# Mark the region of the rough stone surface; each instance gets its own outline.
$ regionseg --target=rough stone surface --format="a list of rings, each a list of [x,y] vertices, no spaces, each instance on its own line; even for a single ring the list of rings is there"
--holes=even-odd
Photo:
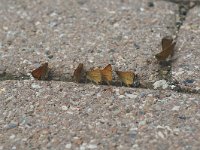
[[[69,81],[73,72],[78,63],[84,63],[87,69],[96,66],[104,66],[110,63],[113,65],[114,69],[135,71],[140,77],[142,81],[148,81],[151,75],[151,82],[157,81],[157,71],[159,66],[154,60],[154,55],[161,51],[160,40],[167,35],[174,35],[176,30],[175,24],[176,22],[176,13],[179,8],[175,4],[162,1],[155,1],[153,7],[148,6],[149,0],[135,1],[105,0],[101,1],[77,0],[54,0],[44,1],[38,0],[33,2],[29,0],[19,0],[15,1],[9,0],[3,0],[1,3],[0,20],[1,18],[0,26],[3,26],[0,30],[1,50],[1,58],[0,63],[7,67],[7,72],[16,75],[26,74],[35,68],[39,63],[48,61],[54,73],[54,79],[65,79]]]
[[[192,90],[196,90],[196,91],[200,92],[200,42],[199,38],[200,30],[200,26],[198,22],[200,22],[200,7],[196,7],[192,9],[191,9],[188,14],[184,23],[179,32],[176,52],[175,54],[176,60],[173,64],[172,70],[172,74],[173,78],[177,80],[182,88],[188,88]]]
[[[200,10],[199,6],[189,9],[196,2],[186,1],[182,2],[188,7],[181,6],[178,0],[174,3],[168,2],[174,0],[101,0],[0,0],[0,7],[0,115],[0,149],[78,149],[82,150],[89,149],[132,149],[136,150],[145,149],[179,149],[184,150],[200,148],[200,97],[199,86],[200,81],[199,70],[200,58],[199,49],[199,32]],[[107,86],[84,83],[78,84],[71,82],[71,76],[78,63],[84,63],[87,69],[96,66],[103,67],[108,64],[112,64],[114,70],[131,70],[137,74],[139,88],[128,88],[121,86]],[[177,35],[177,42],[176,49],[172,63],[162,67],[154,57],[161,49],[161,39],[167,35]],[[38,81],[28,77],[31,71],[44,62],[48,62],[51,70],[52,81]],[[176,25],[180,26],[185,16],[186,19],[178,32]]]
[[[84,149],[161,149],[196,149],[200,147],[200,114],[199,110],[200,102],[200,95],[182,94],[166,90],[160,91],[158,90],[138,89],[119,87],[98,86],[90,84],[81,84],[58,82],[43,82],[26,80],[24,81],[4,81],[0,83],[1,90],[0,97],[0,123],[1,127],[0,136],[0,145],[5,149],[12,149],[14,146],[17,149],[61,149],[68,148],[73,149],[77,148]],[[32,84],[37,84],[42,88],[33,88]],[[124,97],[120,97],[122,94]]]

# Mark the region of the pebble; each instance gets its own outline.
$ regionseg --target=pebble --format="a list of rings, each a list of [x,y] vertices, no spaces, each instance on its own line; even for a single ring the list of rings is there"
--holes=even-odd
[[[9,129],[16,128],[18,124],[16,123],[11,123],[9,124],[8,124],[7,128]]]
[[[165,80],[158,80],[160,81],[157,81],[153,84],[154,88],[155,89],[159,89],[157,88],[162,87],[162,89],[166,89],[168,86],[167,81]]]
[[[97,145],[95,144],[89,144],[87,147],[90,149],[97,149]]]
[[[188,83],[191,84],[196,80],[192,79],[188,79],[182,82],[186,84]]]
[[[121,99],[125,97],[124,95],[120,95],[119,98]]]
[[[172,109],[172,111],[179,111],[180,107],[181,106],[174,106]]]
[[[10,139],[14,139],[15,137],[15,135],[13,134],[8,138]]]
[[[159,134],[157,135],[163,139],[165,138],[165,137],[161,131],[160,131],[156,134]]]
[[[139,126],[142,126],[146,124],[146,121],[144,120],[139,122]]]
[[[68,107],[65,105],[64,104],[61,108],[63,109],[61,110],[68,110]]]
[[[69,149],[73,146],[71,145],[73,144],[69,143],[65,145],[65,148]]]
[[[0,74],[1,74],[5,73],[6,69],[7,68],[1,65],[0,68]]]
[[[138,98],[137,97],[137,95],[131,94],[127,94],[126,92],[126,96],[132,99]]]
[[[0,95],[1,93],[6,91],[5,88],[1,88],[3,89],[0,89]]]
[[[35,83],[34,83],[30,86],[34,89],[40,89],[41,87],[41,86]]]

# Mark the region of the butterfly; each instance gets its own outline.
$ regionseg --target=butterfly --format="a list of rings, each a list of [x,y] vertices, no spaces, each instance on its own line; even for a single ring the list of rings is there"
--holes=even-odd
[[[125,85],[129,87],[131,84],[132,86],[135,76],[135,74],[133,72],[129,71],[124,72],[122,71],[116,71],[116,73],[120,79]]]
[[[44,80],[48,78],[48,74],[49,68],[48,67],[48,63],[46,63],[42,64],[39,68],[37,68],[31,72],[32,76],[37,79],[40,80]]]
[[[172,57],[174,50],[174,48],[176,43],[177,42],[173,41],[173,38],[169,36],[167,36],[163,38],[162,41],[162,51],[154,56],[158,59],[156,60],[162,61],[166,60],[169,56],[170,54]]]
[[[86,72],[86,78],[96,83],[97,84],[99,84],[102,80],[101,71],[98,67],[97,69],[93,69],[89,71]]]
[[[80,63],[76,69],[75,70],[73,74],[73,77],[76,82],[80,82],[82,73],[83,73],[83,63]]]
[[[112,80],[112,68],[111,64],[108,64],[104,69],[100,70],[101,72],[102,80],[104,81],[109,85],[111,84],[109,82],[113,81]]]

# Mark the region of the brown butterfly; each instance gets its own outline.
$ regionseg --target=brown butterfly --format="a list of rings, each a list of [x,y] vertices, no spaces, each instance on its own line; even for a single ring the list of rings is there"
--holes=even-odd
[[[105,81],[109,86],[110,84],[110,83],[112,80],[112,68],[111,64],[108,64],[105,68],[101,70],[101,71],[102,80]]]
[[[73,77],[76,82],[80,82],[83,71],[83,63],[80,63],[77,68],[76,68],[74,72]]]
[[[129,71],[124,72],[122,71],[116,71],[116,73],[120,79],[125,85],[129,87],[131,84],[132,86],[135,76],[135,74],[133,72]]]
[[[97,69],[93,69],[89,71],[86,72],[86,78],[90,80],[91,81],[96,82],[94,83],[98,84],[102,81],[101,72],[101,71],[98,67]]]
[[[48,63],[45,63],[43,64],[38,68],[32,71],[31,73],[33,77],[39,80],[44,80],[48,78],[48,69],[49,71],[48,67]]]
[[[162,61],[166,60],[169,56],[170,54],[172,57],[174,50],[174,48],[176,43],[177,42],[173,41],[173,38],[169,36],[167,36],[163,38],[162,41],[162,51],[154,56],[158,59],[156,60]]]

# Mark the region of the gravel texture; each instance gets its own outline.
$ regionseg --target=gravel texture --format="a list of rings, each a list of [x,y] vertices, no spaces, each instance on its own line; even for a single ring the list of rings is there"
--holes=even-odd
[[[161,150],[166,149],[195,150],[200,148],[200,75],[199,33],[200,9],[197,5],[192,9],[188,10],[194,3],[187,1],[188,7],[182,10],[177,0],[173,3],[168,1],[154,0],[76,0],[0,0],[0,7],[0,115],[0,149],[78,149],[82,150],[91,149],[129,149],[140,150],[152,149]],[[139,88],[132,88],[112,86],[95,85],[91,83],[77,84],[71,81],[72,73],[79,63],[84,63],[86,69],[96,66],[105,67],[108,63],[112,64],[114,70],[123,70],[134,71],[137,75],[140,83]],[[161,40],[165,35],[176,36],[177,43],[174,56],[167,66],[161,66],[154,56],[161,51]],[[30,76],[30,72],[44,62],[49,62],[51,81],[38,81],[26,76]],[[116,74],[113,79],[116,80]]]
[[[155,54],[161,51],[161,47],[160,43],[162,38],[167,35],[174,35],[176,30],[176,15],[178,8],[176,4],[160,1],[153,2],[153,7],[149,5],[148,0],[136,1],[105,0],[101,1],[77,0],[54,0],[42,1],[38,0],[33,2],[30,0],[3,0],[1,2],[0,20],[1,18],[0,26],[3,26],[0,30],[1,50],[1,56],[0,63],[6,68],[6,72],[18,76],[23,74],[27,75],[32,70],[42,62],[48,61],[53,73],[53,80],[65,80],[70,81],[73,71],[78,64],[83,62],[87,69],[96,66],[104,66],[111,63],[115,69],[124,70],[132,70],[138,74],[143,82],[155,82],[158,78],[157,73],[159,66],[154,57]]]
[[[199,95],[183,94],[165,90],[153,90],[143,89],[123,88],[103,86],[98,86],[90,84],[81,84],[58,82],[43,82],[26,80],[24,81],[5,81],[0,83],[0,106],[1,110],[0,123],[1,127],[0,136],[1,149],[62,149],[66,148],[73,149],[140,149],[198,149],[200,146],[200,103],[200,99]]]
[[[180,32],[178,36],[177,49],[175,54],[176,60],[173,64],[172,71],[172,75],[175,80],[177,80],[182,88],[188,88],[188,90],[192,91],[196,91],[200,93],[200,43],[199,37],[200,31],[200,24],[199,26],[200,18],[200,7],[196,7],[192,9],[191,9],[188,14],[184,23],[181,27],[179,32]]]

